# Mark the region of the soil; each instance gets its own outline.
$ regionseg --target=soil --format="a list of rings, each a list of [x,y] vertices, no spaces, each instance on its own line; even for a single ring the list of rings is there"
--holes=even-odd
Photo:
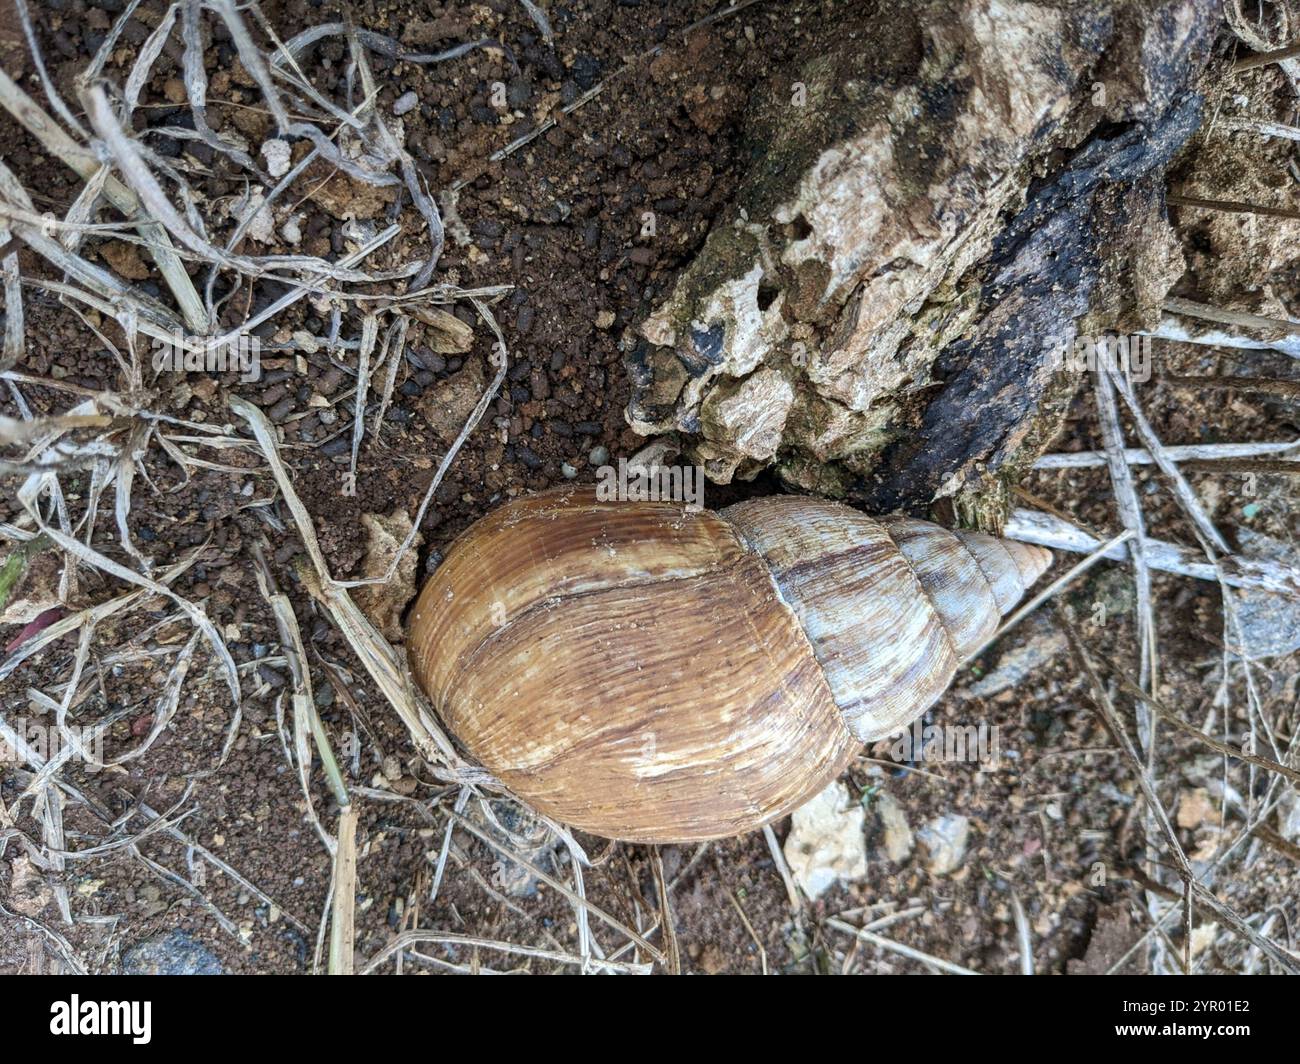
[[[714,0],[576,0],[548,5],[554,49],[516,3],[272,2],[263,8],[284,39],[310,24],[347,18],[425,52],[484,37],[507,44],[427,67],[374,57],[383,111],[411,91],[420,102],[402,117],[406,141],[431,189],[459,188],[437,278],[466,287],[511,285],[494,307],[511,355],[506,387],[452,466],[422,527],[421,572],[432,568],[458,533],[508,497],[594,476],[594,449],[626,457],[646,443],[626,427],[623,352],[637,324],[697,249],[745,168],[744,102],[812,48],[846,4],[758,4],[683,37],[683,29],[714,11]],[[309,648],[322,719],[360,801],[356,956],[373,957],[397,931],[416,926],[573,953],[578,931],[570,904],[551,885],[523,876],[461,830],[435,900],[428,900],[453,791],[426,777],[403,728],[294,573],[302,548],[283,506],[260,507],[275,487],[251,452],[224,450],[216,460],[247,472],[197,469],[188,479],[153,444],[128,521],[136,545],[163,566],[205,547],[174,585],[226,634],[247,692],[228,758],[220,759],[232,717],[217,666],[200,647],[174,717],[146,756],[98,774],[68,773],[104,816],[74,802],[63,810],[69,850],[117,842],[44,878],[29,874],[18,840],[1,841],[0,971],[58,970],[59,953],[29,920],[54,928],[91,971],[133,970],[133,948],[178,931],[227,973],[311,971],[331,863],[312,827],[276,721],[289,675],[249,559],[264,538],[277,584],[289,594]],[[986,973],[1020,970],[1014,898],[1025,907],[1039,973],[1113,966],[1143,930],[1140,791],[1091,704],[1081,670],[1059,646],[1019,682],[986,698],[970,689],[1042,633],[1045,622],[1021,626],[966,671],[926,720],[997,727],[1002,755],[996,764],[899,765],[886,742],[865,750],[845,781],[867,810],[868,875],[794,912],[763,834],[691,847],[660,847],[685,971],[924,971],[923,964],[859,943],[825,923],[831,915],[856,924],[905,908],[923,911],[883,932],[910,947]],[[466,303],[454,308],[475,336],[468,352],[436,352],[437,332],[416,324],[382,430],[362,445],[355,495],[345,494],[355,356],[277,357],[273,345],[301,329],[321,336],[329,326],[305,300],[264,330],[263,380],[159,378],[155,408],[205,424],[229,423],[228,394],[255,401],[284,429],[286,459],[335,575],[359,573],[367,544],[363,514],[413,513],[447,444],[448,409],[490,375],[491,334]],[[1163,381],[1168,374],[1297,377],[1289,359],[1158,343],[1156,376],[1141,396],[1166,443],[1294,438],[1300,418],[1294,404],[1251,393],[1196,392]],[[1188,720],[1239,736],[1247,717],[1240,669],[1223,681],[1220,593],[1209,583],[1156,576],[1163,697]],[[157,601],[96,629],[89,666],[107,677],[75,711],[85,721],[116,715],[104,752],[121,755],[149,733],[156,696],[193,629],[168,603]],[[68,387],[118,388],[114,357],[69,309],[34,291],[27,295],[28,338],[21,395],[37,414],[67,409]],[[1265,224],[1209,235],[1193,216],[1178,219],[1191,267],[1180,295],[1294,300],[1293,259],[1251,274],[1250,240],[1273,239]],[[1193,816],[1198,792],[1214,793],[1223,760],[1180,736],[1162,740],[1162,796],[1172,809],[1194,796],[1178,832],[1197,861],[1241,827],[1234,814]],[[645,929],[659,911],[651,848],[581,839],[596,866],[584,873],[588,897],[628,925]],[[1287,477],[1209,474],[1192,474],[1222,528],[1247,527],[1294,542],[1294,493]],[[1104,599],[1107,621],[1086,628],[1088,651],[1105,671],[1136,671],[1131,578],[1105,564],[1064,598],[1085,624]],[[122,3],[45,0],[39,37],[53,77],[65,89],[89,60]],[[971,818],[971,843],[956,873],[931,874],[922,849],[895,863],[885,855],[880,795],[898,802],[913,830],[953,811]],[[1296,857],[1258,841],[1213,885],[1241,913],[1295,902]],[[1032,474],[1024,490],[1100,530],[1118,528],[1105,469]],[[78,649],[72,634],[20,666],[0,687],[5,715],[45,719],[38,690],[57,697]],[[5,116],[6,159],[44,211],[65,212],[81,185]],[[551,971],[555,964],[467,945],[427,946],[379,970],[438,971],[454,965]],[[210,118],[259,142],[271,127],[218,40],[228,77],[213,84]],[[314,254],[338,253],[346,240],[338,202],[311,173],[301,188],[303,246]],[[1257,667],[1262,705],[1283,743],[1295,732],[1295,655]],[[1160,538],[1196,542],[1147,466],[1136,473],[1151,527]],[[1240,162],[1241,146],[1204,138],[1188,150],[1177,179],[1191,183]],[[1279,206],[1295,195],[1285,141],[1247,144]],[[239,884],[182,842],[160,831],[128,844],[147,824],[139,803],[181,816],[177,827],[258,889]],[[184,120],[167,91],[177,66],[165,55],[144,95],[150,125]],[[1086,388],[1053,451],[1100,447]],[[603,80],[602,92],[527,145],[495,163],[489,156]],[[1276,69],[1242,78],[1257,114],[1278,114],[1286,98]],[[322,86],[334,88],[346,49],[336,41],[309,50],[303,68]],[[1240,969],[1242,945],[1220,934],[1198,956],[1205,971]],[[423,232],[409,209],[389,261],[419,257]],[[206,197],[239,197],[235,175],[207,156]],[[151,22],[142,15],[107,71],[120,82]],[[339,814],[318,765],[312,776],[312,805],[328,826]],[[79,601],[100,602],[123,589],[83,568]],[[281,294],[258,284],[229,302],[235,320]],[[777,487],[764,477],[708,493],[711,506]],[[143,285],[163,292],[156,270],[116,249],[103,253],[120,271],[147,270]],[[27,780],[18,771],[0,771],[0,799],[12,808]],[[535,859],[564,883],[571,879],[567,855],[543,849]],[[16,478],[5,478],[0,521],[17,519]],[[30,800],[21,801],[15,826],[40,839]],[[66,887],[75,924],[60,921],[54,885]],[[84,506],[86,476],[65,478],[70,502]],[[593,934],[609,955],[623,942],[597,923]],[[391,201],[354,206],[383,222]],[[492,106],[493,83],[505,85],[509,111]],[[24,249],[23,274],[50,274]],[[167,151],[194,152],[194,143],[160,138]],[[96,323],[120,344],[115,322]],[[1232,786],[1252,786],[1238,765]],[[0,414],[19,416],[7,393]]]

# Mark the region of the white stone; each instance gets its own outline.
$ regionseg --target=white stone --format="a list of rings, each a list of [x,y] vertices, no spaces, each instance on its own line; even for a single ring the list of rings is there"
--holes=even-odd
[[[816,899],[838,881],[854,881],[864,878],[867,870],[864,830],[865,813],[860,805],[851,801],[844,785],[836,781],[793,813],[791,829],[784,846],[784,854],[796,882],[808,898]]]
[[[938,876],[948,875],[957,870],[964,860],[969,834],[969,818],[956,814],[947,814],[929,821],[917,834],[928,853],[927,868],[931,875]]]
[[[291,167],[291,148],[288,142],[274,137],[262,143],[261,153],[266,162],[267,171],[271,177],[276,178],[282,177]]]

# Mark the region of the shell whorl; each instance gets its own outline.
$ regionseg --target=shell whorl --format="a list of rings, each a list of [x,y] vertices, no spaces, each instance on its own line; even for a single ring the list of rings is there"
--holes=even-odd
[[[1013,607],[1051,562],[1050,551],[974,532],[956,531],[904,517],[873,518],[841,504],[798,496],[776,496],[741,502],[720,512],[745,543],[765,560],[779,596],[796,613],[850,731],[859,741],[873,741],[901,730],[934,703],[947,688],[959,664],[996,630],[1001,615]]]

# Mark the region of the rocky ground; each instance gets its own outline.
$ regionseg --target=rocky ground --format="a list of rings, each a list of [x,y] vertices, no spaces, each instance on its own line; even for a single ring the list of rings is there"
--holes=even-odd
[[[379,965],[383,972],[572,967],[473,943],[485,940],[574,955],[580,931],[565,893],[459,829],[433,895],[448,813],[459,790],[430,776],[400,722],[297,574],[304,550],[258,451],[245,445],[202,454],[213,466],[182,469],[154,442],[124,519],[137,548],[163,567],[204,548],[172,589],[202,606],[227,641],[245,690],[235,730],[221,672],[206,646],[195,649],[174,713],[145,756],[95,774],[69,767],[61,815],[67,857],[46,868],[49,811],[19,797],[31,778],[12,763],[0,767],[0,970],[310,972],[332,869],[286,752],[282,719],[292,675],[254,574],[253,545],[266,540],[269,572],[292,600],[315,683],[315,704],[360,807],[355,955],[362,964],[402,930],[435,929],[471,940],[423,945]],[[280,35],[344,17],[426,53],[485,38],[502,43],[430,66],[374,57],[379,95],[430,188],[459,190],[442,204],[449,234],[438,277],[463,288],[510,285],[492,307],[511,355],[505,386],[436,491],[410,581],[435,567],[454,536],[506,498],[577,479],[645,444],[627,425],[625,355],[635,329],[666,295],[735,191],[746,166],[741,132],[747,101],[817,49],[819,29],[842,14],[833,3],[755,4],[683,36],[714,4],[581,0],[548,6],[553,45],[515,0],[446,3],[282,1],[263,8]],[[792,899],[763,834],[691,847],[618,846],[585,837],[587,898],[659,947],[660,888],[670,897],[681,969],[696,972],[920,972],[928,966],[852,936],[862,925],[940,961],[988,973],[1021,971],[1026,933],[1035,972],[1143,970],[1151,908],[1178,902],[1176,873],[1143,860],[1143,804],[1136,776],[1103,724],[1053,611],[1069,610],[1107,684],[1137,674],[1136,589],[1128,567],[1104,562],[965,668],[925,723],[974,728],[997,745],[997,758],[930,761],[887,740],[866,749],[825,802],[774,829],[812,901]],[[153,409],[248,439],[227,405],[232,394],[253,401],[283,433],[283,456],[335,575],[357,575],[415,512],[437,464],[492,375],[492,334],[466,300],[451,308],[461,325],[414,323],[380,431],[367,433],[348,495],[355,352],[277,352],[297,334],[324,337],[329,316],[304,300],[266,326],[262,380],[166,374],[151,382]],[[1253,927],[1293,950],[1300,808],[1269,773],[1226,759],[1195,738],[1165,730],[1158,739],[1157,788],[1194,872]],[[1222,596],[1215,583],[1156,573],[1153,585],[1162,702],[1196,727],[1237,747],[1265,721],[1281,751],[1296,738],[1299,627],[1294,604],[1255,596],[1240,607],[1257,658],[1248,673],[1225,649]],[[1286,355],[1157,341],[1140,401],[1165,444],[1295,439],[1300,421],[1294,387],[1213,387],[1183,378],[1300,380]],[[1295,318],[1297,221],[1288,217],[1174,207],[1170,214],[1187,267],[1176,295],[1239,311]],[[152,732],[155,701],[194,630],[173,605],[156,597],[96,625],[88,644],[77,721],[111,720],[104,751],[121,755]],[[83,392],[118,388],[117,322],[82,318],[50,295],[32,289],[25,299],[27,340],[0,415],[61,413]],[[1293,209],[1296,179],[1291,143],[1213,121],[1178,158],[1169,185],[1180,195]],[[388,218],[391,194],[310,168],[255,251],[339,255]],[[1296,479],[1288,472],[1197,469],[1187,474],[1236,551],[1276,551],[1296,565]],[[68,92],[122,9],[121,1],[44,0],[37,33],[53,80]],[[46,721],[79,653],[76,633],[63,636],[0,679],[4,718]],[[1109,535],[1120,529],[1106,468],[1032,472],[1022,487],[1034,501]],[[226,39],[212,42],[209,123],[258,145],[273,127]],[[6,165],[22,177],[38,211],[67,212],[82,182],[6,116],[0,118]],[[1269,962],[1203,908],[1187,931],[1171,905],[1168,957],[1180,955],[1185,936],[1198,971],[1268,970]],[[1221,81],[1208,111],[1293,122],[1287,74],[1275,65]],[[193,166],[206,207],[238,212],[244,183],[200,142],[160,134],[157,152]],[[569,889],[572,859],[511,802],[491,806],[535,865]],[[143,92],[138,124],[186,125],[178,57],[167,48]],[[1151,535],[1195,546],[1194,533],[1150,465],[1134,468]],[[93,258],[161,297],[163,278],[132,244],[96,241]],[[1084,381],[1052,452],[1101,447],[1090,385]],[[105,68],[121,81],[163,10],[146,1]],[[326,90],[339,88],[347,46],[333,40],[306,53],[303,70]],[[68,609],[101,603],[127,589],[112,576],[83,565]],[[600,84],[599,94],[504,159],[490,156]],[[39,92],[8,19],[0,39],[6,72]],[[256,282],[225,307],[235,319],[273,303],[282,288]],[[644,960],[619,932],[593,922],[594,941],[612,961]],[[390,260],[417,258],[425,234],[408,208]],[[318,762],[309,779],[313,809],[331,826],[339,811]],[[762,475],[707,492],[713,506],[780,486]],[[0,522],[19,522],[19,474],[4,472]],[[400,598],[367,605],[400,638]],[[92,488],[84,470],[63,485],[79,513]],[[23,275],[57,276],[29,250],[19,250]],[[13,617],[0,636],[10,654],[29,636]],[[102,549],[125,564],[111,513]],[[33,561],[27,593],[39,600],[40,565]],[[162,831],[144,807],[172,818]]]

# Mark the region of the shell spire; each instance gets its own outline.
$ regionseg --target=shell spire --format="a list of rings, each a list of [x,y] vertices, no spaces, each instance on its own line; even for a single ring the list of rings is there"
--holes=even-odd
[[[933,704],[947,688],[961,662],[995,632],[1002,615],[1013,607],[1052,561],[1048,550],[975,532],[956,531],[904,517],[873,518],[842,504],[800,496],[777,496],[738,503],[721,512],[748,545],[765,559],[780,597],[796,613],[851,733],[862,742],[874,741],[901,730]]]

